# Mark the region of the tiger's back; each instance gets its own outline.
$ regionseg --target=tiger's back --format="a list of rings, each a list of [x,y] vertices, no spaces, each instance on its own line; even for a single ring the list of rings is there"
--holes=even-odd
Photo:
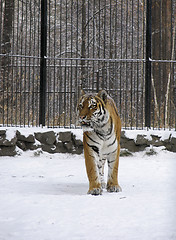
[[[104,164],[107,159],[108,165],[108,170],[107,191],[111,192],[115,192],[122,191],[118,183],[118,171],[120,148],[120,144],[121,122],[114,102],[107,94],[104,90],[96,94],[82,94],[78,106],[79,120],[83,128],[83,139],[84,153],[87,173],[89,181],[89,189],[88,193],[95,195],[101,194],[103,189],[106,185],[104,181]]]

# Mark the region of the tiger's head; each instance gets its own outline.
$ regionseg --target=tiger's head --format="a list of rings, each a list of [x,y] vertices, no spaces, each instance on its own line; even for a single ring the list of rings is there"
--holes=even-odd
[[[97,94],[90,93],[86,93],[82,90],[80,99],[79,100],[77,107],[78,117],[80,123],[83,129],[83,131],[91,131],[95,129],[100,128],[107,122],[109,118],[109,114],[107,110],[106,109],[106,104],[108,95],[107,95],[106,91],[102,90]]]

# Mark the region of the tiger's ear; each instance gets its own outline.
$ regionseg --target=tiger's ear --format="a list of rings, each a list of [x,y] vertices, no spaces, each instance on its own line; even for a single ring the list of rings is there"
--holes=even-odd
[[[81,96],[85,95],[85,93],[83,89],[81,89]]]
[[[100,90],[98,94],[98,98],[99,97],[104,101],[105,105],[107,101],[107,95],[108,95],[106,91],[104,90]]]

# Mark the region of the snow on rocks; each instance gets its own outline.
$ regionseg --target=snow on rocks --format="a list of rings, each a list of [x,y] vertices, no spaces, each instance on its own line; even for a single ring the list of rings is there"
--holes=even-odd
[[[81,154],[83,151],[83,146],[82,142],[80,138],[80,133],[76,135],[71,131],[60,129],[55,129],[51,130],[46,128],[2,128],[0,131],[0,156],[13,156],[19,153],[18,148],[24,151],[31,150],[42,149],[42,151],[50,153],[66,153]],[[83,130],[78,129],[77,132],[81,131]]]
[[[68,129],[56,128],[52,129],[36,127],[32,128],[8,128],[2,127],[0,130],[0,156],[13,156],[19,153],[19,148],[23,151],[40,149],[45,152],[52,153],[66,153],[81,154],[83,151],[83,134],[81,129]],[[122,130],[121,135],[121,156],[128,156],[135,152],[143,151],[149,148],[152,149],[152,147],[160,147],[162,146],[169,151],[176,152],[176,131],[150,130]],[[155,151],[149,151],[150,154],[155,154]]]

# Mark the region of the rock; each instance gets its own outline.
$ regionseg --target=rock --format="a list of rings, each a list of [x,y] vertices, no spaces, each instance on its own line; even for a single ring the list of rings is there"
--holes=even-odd
[[[82,154],[83,152],[83,145],[82,147],[80,146],[75,148],[72,150],[73,155],[74,154]]]
[[[16,143],[18,147],[24,151],[28,150],[27,149],[25,143],[22,141],[17,141],[17,143]]]
[[[64,145],[65,148],[67,149],[68,153],[71,153],[73,148],[73,143],[71,142],[65,142]]]
[[[34,144],[36,143],[26,142],[25,143],[27,150],[35,150],[39,148],[41,148],[41,144],[39,145]]]
[[[120,154],[121,157],[132,156],[134,155],[126,149],[121,149]]]
[[[34,135],[31,134],[28,136],[27,137],[23,135],[17,130],[16,137],[17,135],[17,140],[22,141],[28,142],[31,143],[35,143],[35,140]]]
[[[146,139],[146,135],[137,135],[137,138],[135,144],[139,146],[143,145],[148,146],[150,145],[147,138]]]
[[[14,137],[10,140],[6,139],[6,135],[1,135],[0,140],[0,146],[15,146],[17,141],[17,139],[18,138]]]
[[[49,131],[47,132],[42,133],[38,132],[40,133],[35,133],[35,137],[37,140],[43,144],[52,145],[56,142],[56,136],[54,132],[55,131]]]
[[[47,144],[42,144],[42,146],[41,146],[43,151],[50,153],[55,153],[56,151],[56,146],[52,144],[51,145]]]
[[[158,140],[160,141],[157,141],[150,145],[152,145],[156,147],[164,146],[163,145],[162,141]]]
[[[76,146],[81,147],[83,147],[83,143],[80,139],[76,139],[74,142]]]
[[[171,151],[172,151],[173,147],[170,143],[165,143],[164,145],[166,149],[166,150]]]
[[[146,151],[145,155],[149,156],[156,155],[157,155],[157,152],[153,149],[149,149],[149,151]]]
[[[176,138],[175,137],[171,137],[170,144],[171,142],[171,144],[176,146]]]
[[[5,135],[6,131],[7,130],[0,130],[0,135]]]
[[[125,136],[125,131],[121,131],[121,138],[126,138],[124,139],[128,138]]]
[[[122,143],[121,142],[121,147],[127,149],[131,152],[135,152],[136,150],[136,146],[134,140],[128,140],[130,139],[127,140]]]
[[[175,137],[171,137],[170,140],[170,142],[165,141],[164,143],[167,150],[169,151],[176,152],[176,138]]]
[[[83,143],[80,139],[76,139],[76,137],[71,131],[61,132],[57,134],[57,140],[56,138],[56,134],[54,131],[42,132],[38,132],[34,134],[29,134],[29,136],[26,136],[20,133],[20,130],[16,131],[13,129],[6,130],[0,130],[0,156],[13,156],[17,153],[15,148],[17,146],[24,151],[29,150],[35,150],[40,149],[49,153],[64,153],[83,154]],[[156,146],[164,146],[169,151],[176,152],[176,138],[172,134],[168,135],[167,139],[162,141],[160,136],[155,135],[151,135],[152,140],[148,140],[145,134],[138,134],[136,141],[134,139],[130,139],[125,136],[125,131],[121,131],[121,138],[120,142],[122,150],[121,151],[120,156],[131,156],[133,152],[142,151],[149,145]],[[154,150],[147,150],[146,155],[151,155],[155,154]]]
[[[83,146],[83,142],[79,139],[78,138],[77,140],[75,135],[72,135],[72,140],[74,144],[74,145],[78,147]]]
[[[71,131],[66,131],[68,132],[59,132],[59,135],[58,140],[59,140],[65,143],[66,142],[70,142],[72,139],[72,135]]]
[[[153,135],[151,135],[153,143],[154,142],[159,141],[161,138],[161,136]]]
[[[151,139],[150,144],[156,147],[163,146],[163,144],[161,140],[160,141],[161,137],[162,136],[152,135],[151,134],[152,140]]]
[[[60,141],[56,143],[56,153],[66,153],[67,151],[68,150],[64,147],[64,143]]]
[[[8,146],[10,147],[4,146],[0,146],[0,156],[15,156],[17,154],[16,150],[16,146]]]

